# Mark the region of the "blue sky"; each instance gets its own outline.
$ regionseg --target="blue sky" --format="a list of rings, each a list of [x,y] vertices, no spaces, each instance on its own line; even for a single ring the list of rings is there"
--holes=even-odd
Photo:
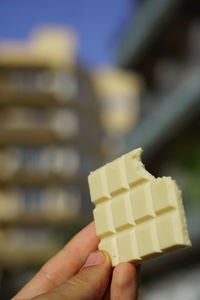
[[[88,66],[95,67],[103,63],[112,62],[114,46],[128,23],[130,17],[134,10],[136,0],[51,0],[0,0],[0,38],[18,38],[22,39],[26,38],[34,27],[40,24],[68,25],[77,32],[79,39],[79,56],[82,62]]]

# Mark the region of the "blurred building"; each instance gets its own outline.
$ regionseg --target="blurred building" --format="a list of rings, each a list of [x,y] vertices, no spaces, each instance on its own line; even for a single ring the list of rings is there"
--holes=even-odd
[[[130,72],[117,68],[107,66],[99,69],[93,74],[93,80],[97,96],[100,106],[100,112],[102,125],[104,132],[104,150],[108,156],[112,157],[118,153],[122,147],[124,140],[136,126],[140,115],[140,100],[143,89],[143,83],[141,78],[136,73]]]
[[[8,272],[14,269],[27,268],[39,265],[59,249],[73,230],[74,224],[85,224],[91,216],[91,209],[87,189],[87,177],[89,170],[94,169],[103,161],[103,154],[101,148],[102,132],[99,112],[92,82],[88,73],[78,66],[76,59],[76,41],[74,35],[66,29],[50,28],[42,28],[33,33],[28,41],[19,43],[5,41],[0,44],[0,192],[0,267],[2,271]],[[65,240],[60,229],[60,235],[55,233],[56,225],[65,227]]]

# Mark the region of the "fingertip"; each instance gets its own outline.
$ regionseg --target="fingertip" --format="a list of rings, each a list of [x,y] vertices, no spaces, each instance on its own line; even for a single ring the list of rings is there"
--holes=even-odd
[[[137,280],[137,271],[136,266],[130,263],[121,263],[117,265],[114,270],[113,276],[115,276],[115,281],[118,286],[123,287],[130,284],[131,281],[131,283],[135,280]]]
[[[95,266],[104,264],[107,267],[111,267],[111,261],[110,257],[107,252],[101,251],[97,251],[90,253],[90,254],[87,259],[85,263],[82,267],[81,269],[83,269],[87,267]]]
[[[130,263],[120,263],[114,268],[112,281],[111,286],[111,299],[116,299],[116,297],[118,297],[117,299],[123,299],[132,300],[137,298],[138,282],[138,274],[137,267],[134,265]]]
[[[106,252],[102,251],[97,251],[90,253],[84,265],[79,272],[64,284],[60,288],[61,293],[68,295],[68,299],[101,299],[105,293],[107,289],[109,283],[112,270],[111,262],[109,256]]]

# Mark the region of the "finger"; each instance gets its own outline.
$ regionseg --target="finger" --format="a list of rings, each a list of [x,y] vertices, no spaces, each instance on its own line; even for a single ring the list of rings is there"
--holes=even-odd
[[[85,299],[90,300],[101,299],[105,292],[107,288],[109,281],[112,269],[110,260],[108,255],[98,251],[96,251],[90,255],[84,267],[80,271],[80,272],[65,283],[56,289],[46,294],[38,296],[33,300],[45,300],[49,299],[55,300],[57,299],[62,300],[66,299],[71,300],[83,300]]]
[[[120,263],[120,264],[116,266],[113,272],[113,274],[111,286],[111,300],[125,300],[123,299],[130,300],[135,300],[137,299],[138,285],[138,273],[137,269],[133,264],[129,263]]]
[[[89,254],[97,249],[99,240],[96,236],[94,222],[92,222],[77,234],[67,245],[45,264],[29,283],[13,298],[13,300],[22,299],[29,299],[40,294],[47,292],[61,284],[69,278],[78,272],[86,260]]]

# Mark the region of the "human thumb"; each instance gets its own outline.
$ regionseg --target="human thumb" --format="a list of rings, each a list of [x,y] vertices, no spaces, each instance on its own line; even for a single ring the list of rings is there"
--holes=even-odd
[[[87,260],[79,272],[74,276],[59,287],[50,293],[49,293],[47,298],[41,298],[41,300],[46,299],[65,300],[63,299],[74,300],[92,300],[101,299],[105,293],[108,286],[111,273],[112,269],[110,260],[109,255],[101,251],[97,251],[90,254]],[[35,299],[39,299],[39,297]]]

